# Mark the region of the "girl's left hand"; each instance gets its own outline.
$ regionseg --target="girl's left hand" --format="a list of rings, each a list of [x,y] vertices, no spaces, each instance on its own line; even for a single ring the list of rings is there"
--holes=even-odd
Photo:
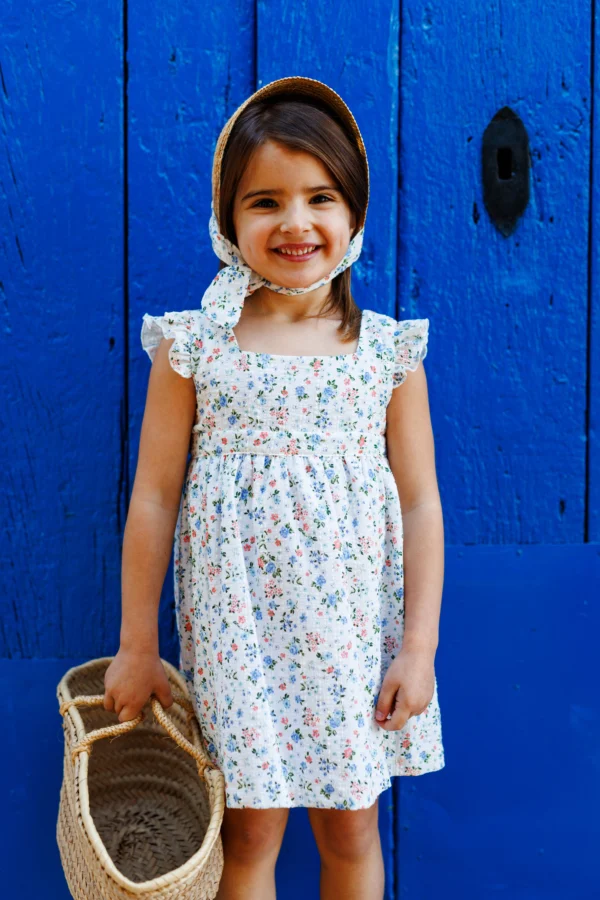
[[[380,690],[376,707],[376,721],[384,729],[390,731],[400,730],[411,716],[418,715],[424,711],[432,699],[435,685],[434,654],[427,650],[402,647],[386,672]],[[383,714],[379,720],[377,716],[379,712]],[[391,712],[391,719],[386,718]]]

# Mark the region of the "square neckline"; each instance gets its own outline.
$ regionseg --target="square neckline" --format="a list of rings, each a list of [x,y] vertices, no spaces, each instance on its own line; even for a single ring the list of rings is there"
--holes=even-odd
[[[363,350],[363,343],[365,328],[365,320],[368,310],[362,309],[360,329],[357,345],[354,351],[350,353],[322,355],[304,355],[282,354],[274,354],[241,349],[238,342],[232,327],[230,330],[233,344],[237,353],[256,358],[292,360],[311,361],[350,359],[360,356]]]

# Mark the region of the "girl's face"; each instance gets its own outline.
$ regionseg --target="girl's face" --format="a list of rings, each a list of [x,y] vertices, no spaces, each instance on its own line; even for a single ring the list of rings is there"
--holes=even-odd
[[[355,224],[355,218],[328,170],[319,159],[307,152],[294,150],[269,140],[256,150],[246,168],[236,193],[233,214],[238,246],[247,264],[267,280],[286,287],[305,287],[326,276],[343,258],[347,250]],[[305,255],[285,255],[283,248],[296,250],[309,249]]]

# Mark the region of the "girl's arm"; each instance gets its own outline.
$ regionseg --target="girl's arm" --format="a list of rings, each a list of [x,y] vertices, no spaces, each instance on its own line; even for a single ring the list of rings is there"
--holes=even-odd
[[[403,647],[422,648],[434,654],[438,644],[440,612],[444,570],[444,539],[442,510],[436,475],[434,442],[431,423],[425,370],[422,362],[413,372],[408,372],[405,381],[392,391],[392,398],[387,409],[387,449],[389,462],[398,488],[402,513],[404,537],[403,550],[405,599],[405,626]]]
[[[437,650],[443,576],[444,546],[442,512],[435,469],[434,449],[425,372],[422,362],[414,371],[408,372],[404,381],[394,389],[387,410],[387,449],[389,462],[398,487],[403,523],[403,546],[405,619],[403,641],[400,649],[384,676],[377,700],[375,717],[380,727],[393,732],[403,728],[409,718],[423,712],[431,701],[435,688],[434,656]]]
[[[137,466],[124,535],[122,555],[122,610],[119,652],[105,673],[105,709],[115,709],[121,722],[135,717],[152,692],[156,692],[163,705],[169,705],[170,691],[159,656],[158,613],[161,592],[172,551],[174,532],[180,504],[190,438],[196,412],[196,396],[193,378],[183,378],[171,366],[167,355],[174,339],[162,339],[151,367],[141,433]]]

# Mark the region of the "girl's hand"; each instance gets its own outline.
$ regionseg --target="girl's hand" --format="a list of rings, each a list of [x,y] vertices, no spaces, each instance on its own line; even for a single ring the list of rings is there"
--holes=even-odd
[[[118,713],[119,722],[129,721],[138,715],[152,694],[156,695],[163,707],[168,708],[174,703],[168,679],[158,653],[133,650],[126,650],[121,648],[105,672],[104,683],[105,687],[104,709]]]
[[[402,647],[385,674],[379,694],[376,709],[376,720],[381,727],[389,731],[400,730],[411,716],[418,715],[424,711],[432,699],[435,685],[434,654],[430,651],[422,649],[412,649]],[[391,712],[391,719],[386,718]]]

